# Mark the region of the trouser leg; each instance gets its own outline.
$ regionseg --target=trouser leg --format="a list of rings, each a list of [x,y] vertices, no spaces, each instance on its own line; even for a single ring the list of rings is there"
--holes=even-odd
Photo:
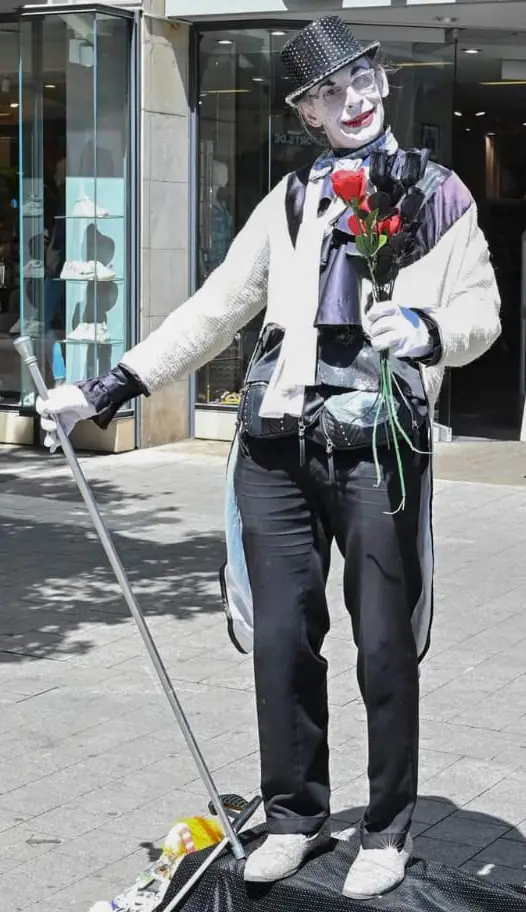
[[[261,783],[270,833],[314,834],[329,814],[329,788],[327,736],[328,718],[326,675],[327,662],[319,653],[329,626],[325,589],[329,565],[330,539],[308,470],[299,466],[296,440],[252,442],[239,458],[235,477],[236,493],[243,525],[243,542],[254,607],[254,666],[261,761]]]
[[[340,476],[337,541],[345,559],[344,584],[345,601],[351,617],[358,654],[357,674],[367,713],[369,760],[370,801],[362,826],[363,848],[378,848],[390,844],[402,846],[409,829],[417,795],[419,700],[418,660],[411,619],[422,590],[422,578],[418,547],[421,479],[427,468],[428,458],[403,448],[403,463],[408,494],[405,509],[394,515],[387,515],[398,506],[400,492],[393,452],[386,449],[381,453],[383,482],[375,488],[375,471],[371,457],[353,462],[349,453],[347,468]]]

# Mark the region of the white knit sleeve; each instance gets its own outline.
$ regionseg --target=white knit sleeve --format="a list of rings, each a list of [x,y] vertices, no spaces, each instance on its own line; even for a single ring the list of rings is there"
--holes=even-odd
[[[478,224],[476,205],[472,203],[466,211],[439,244],[436,250],[447,238],[451,252],[446,265],[448,293],[447,299],[431,314],[438,326],[442,341],[444,365],[453,367],[464,366],[484,354],[498,337],[501,331],[500,317],[500,297],[493,268],[491,264],[487,242]]]
[[[120,363],[127,368],[152,392],[192,372],[215,357],[230,344],[236,332],[266,306],[269,262],[269,237],[272,226],[272,218],[284,217],[282,188],[280,184],[260,203],[232,244],[225,260],[210,276],[196,293],[167,317],[162,324],[143,341],[125,354]]]

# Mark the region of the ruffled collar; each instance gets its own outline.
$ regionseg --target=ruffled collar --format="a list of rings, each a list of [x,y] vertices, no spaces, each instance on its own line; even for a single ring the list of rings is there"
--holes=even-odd
[[[393,156],[398,149],[398,143],[389,126],[383,133],[370,143],[356,150],[343,149],[339,150],[329,150],[318,157],[311,167],[310,180],[319,180],[332,172],[335,166],[345,168],[347,163],[350,168],[354,169],[366,163],[372,152],[382,150]]]

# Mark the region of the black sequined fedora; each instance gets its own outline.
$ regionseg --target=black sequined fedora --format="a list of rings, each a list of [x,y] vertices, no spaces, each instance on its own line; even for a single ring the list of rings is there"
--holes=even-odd
[[[280,57],[286,69],[288,77],[293,83],[293,89],[286,97],[286,103],[293,105],[311,88],[340,69],[365,56],[373,60],[378,53],[379,42],[372,42],[364,45],[355,38],[347,24],[338,16],[325,16],[311,23],[300,31],[297,35],[284,45]]]

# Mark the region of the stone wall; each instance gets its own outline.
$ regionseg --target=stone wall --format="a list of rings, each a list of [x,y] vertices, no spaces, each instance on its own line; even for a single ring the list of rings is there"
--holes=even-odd
[[[187,93],[189,68],[189,27],[150,17],[145,13],[142,26],[142,136],[141,159],[142,178],[141,297],[141,339],[158,327],[166,315],[186,300],[189,293],[188,259],[189,175],[189,106]],[[189,383],[185,379],[141,402],[139,446],[146,447],[174,441],[189,436]],[[163,0],[151,0],[150,9],[156,15],[163,15]]]

